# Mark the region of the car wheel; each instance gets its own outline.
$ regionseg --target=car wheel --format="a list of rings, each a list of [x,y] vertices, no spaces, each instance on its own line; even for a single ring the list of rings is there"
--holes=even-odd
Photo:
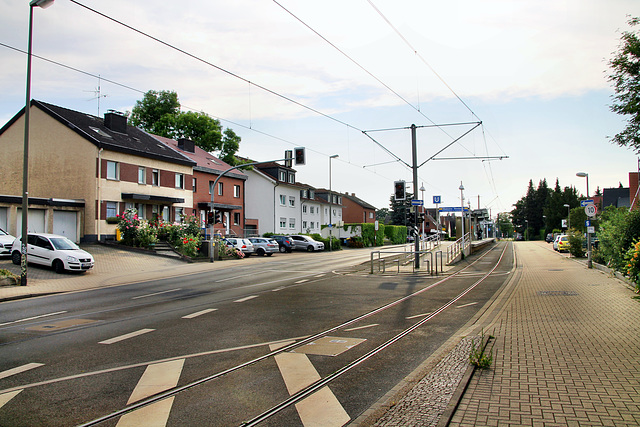
[[[12,260],[13,264],[18,265],[22,264],[21,263],[21,253],[18,251],[14,251],[12,254]]]
[[[293,249],[291,248],[290,248],[285,251],[288,253],[292,253]]]
[[[314,250],[313,246],[309,245],[307,248],[308,253],[309,252],[313,252]]]
[[[273,253],[268,253],[267,256],[269,257],[273,255]]]
[[[280,246],[279,249],[280,252],[283,253],[287,252],[287,251],[286,247],[282,246]]]
[[[256,253],[258,254],[256,255],[263,256],[265,255],[265,251],[264,250],[260,248],[261,249],[258,249]]]
[[[55,272],[59,274],[64,272],[64,265],[62,261],[55,259],[53,263],[53,268],[55,271]]]

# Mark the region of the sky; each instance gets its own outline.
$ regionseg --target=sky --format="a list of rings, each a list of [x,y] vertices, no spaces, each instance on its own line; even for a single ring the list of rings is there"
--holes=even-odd
[[[625,118],[610,112],[613,91],[607,79],[609,61],[618,47],[629,16],[640,16],[638,0],[459,0],[447,2],[427,0],[325,0],[318,2],[295,0],[261,1],[235,0],[231,2],[183,0],[179,2],[59,0],[46,9],[34,8],[33,43],[33,58],[31,98],[101,117],[109,109],[128,112],[147,90],[177,91],[183,109],[205,112],[242,137],[238,154],[261,162],[284,158],[284,151],[303,146],[307,153],[307,164],[296,166],[298,182],[352,194],[379,208],[388,207],[395,180],[405,180],[413,193],[411,125],[415,124],[419,196],[429,208],[435,195],[441,196],[443,206],[459,206],[463,183],[465,204],[490,209],[493,216],[506,211],[525,194],[529,181],[573,186],[586,195],[586,181],[575,173],[588,172],[590,189],[628,186],[628,172],[638,171],[638,157],[632,150],[612,144],[610,138],[625,128]],[[0,0],[0,127],[24,107],[29,9],[27,0]]]

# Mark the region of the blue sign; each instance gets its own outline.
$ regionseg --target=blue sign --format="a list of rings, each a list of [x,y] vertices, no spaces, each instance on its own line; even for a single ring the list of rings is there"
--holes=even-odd
[[[440,204],[441,202],[441,196],[435,196],[434,194],[433,199],[433,204]]]
[[[423,206],[423,200],[420,200],[414,199],[412,200],[411,201],[411,205],[414,206]]]
[[[458,206],[459,207],[440,207],[439,210],[441,212],[462,212],[462,207]],[[468,212],[470,208],[466,207],[464,208],[464,212]]]
[[[587,227],[591,226],[590,221],[591,220],[585,220],[585,227]]]
[[[594,200],[590,199],[588,200],[584,200],[580,202],[581,207],[586,207],[586,206],[594,204]]]

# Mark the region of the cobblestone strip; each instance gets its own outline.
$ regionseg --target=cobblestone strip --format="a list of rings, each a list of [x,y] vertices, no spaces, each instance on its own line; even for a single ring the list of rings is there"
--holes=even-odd
[[[386,427],[436,426],[447,407],[453,395],[469,365],[469,356],[474,341],[479,344],[481,337],[465,337],[438,363],[430,373],[421,380],[374,424],[375,426]]]

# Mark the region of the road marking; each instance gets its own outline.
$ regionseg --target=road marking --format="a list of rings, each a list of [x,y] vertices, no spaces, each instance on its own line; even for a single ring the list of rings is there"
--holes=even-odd
[[[370,328],[373,327],[379,326],[379,324],[368,324],[370,325],[365,325],[363,326],[346,329],[344,330],[347,331],[353,331]]]
[[[327,385],[317,392],[302,400],[295,405],[297,411],[304,426],[324,426],[328,427],[337,426],[343,426],[351,419]],[[305,354],[287,353],[282,353],[274,356],[290,396],[321,379],[321,377]]]
[[[243,302],[256,298],[258,298],[258,295],[253,295],[251,296],[250,296],[234,301],[235,303],[239,303]]]
[[[125,340],[131,338],[144,334],[154,331],[156,330],[154,329],[144,329],[137,331],[133,332],[123,335],[106,340],[99,342],[99,344],[111,344]]]
[[[116,426],[117,427],[137,427],[141,426],[150,427],[165,427],[168,420],[174,399],[175,395],[168,398],[143,407],[132,412],[126,414],[121,417]]]
[[[304,283],[310,280],[308,279],[305,279],[297,281],[296,280],[295,284],[299,284]]]
[[[470,303],[458,306],[455,308],[462,308],[478,304],[478,302],[473,302],[471,303]]]
[[[416,319],[414,318],[424,317],[429,315],[433,313],[429,312],[427,313],[419,314],[411,316],[406,317],[405,319],[407,320]]]
[[[272,292],[278,292],[278,291],[286,289],[286,287],[284,286],[280,286],[280,287],[273,289],[272,288]]]
[[[185,359],[176,360],[149,365],[146,369],[128,400],[127,405],[172,388],[176,386],[183,368]]]
[[[132,300],[144,298],[154,296],[168,293],[177,291],[183,289],[181,288],[175,288],[177,289],[168,290],[145,295],[134,297],[133,296]]]
[[[190,319],[218,310],[218,309],[213,308],[215,309],[207,309],[194,313],[181,317],[184,319]]]
[[[51,313],[22,319],[4,323],[0,324],[0,327],[3,326],[27,321],[56,315],[61,314],[67,313],[67,311],[61,311],[59,312]]]
[[[314,276],[316,278],[320,278],[325,276],[327,274],[321,274]]]
[[[22,390],[21,388],[21,390],[17,390],[15,391],[2,394],[0,394],[0,409],[14,397],[19,394]]]
[[[14,375],[33,369],[45,365],[41,363],[30,363],[21,366],[0,372],[0,379],[1,379]]]
[[[66,319],[55,322],[44,324],[40,324],[35,326],[27,327],[26,330],[29,330],[43,332],[53,331],[75,327],[89,324],[97,322],[96,320],[88,319]]]

